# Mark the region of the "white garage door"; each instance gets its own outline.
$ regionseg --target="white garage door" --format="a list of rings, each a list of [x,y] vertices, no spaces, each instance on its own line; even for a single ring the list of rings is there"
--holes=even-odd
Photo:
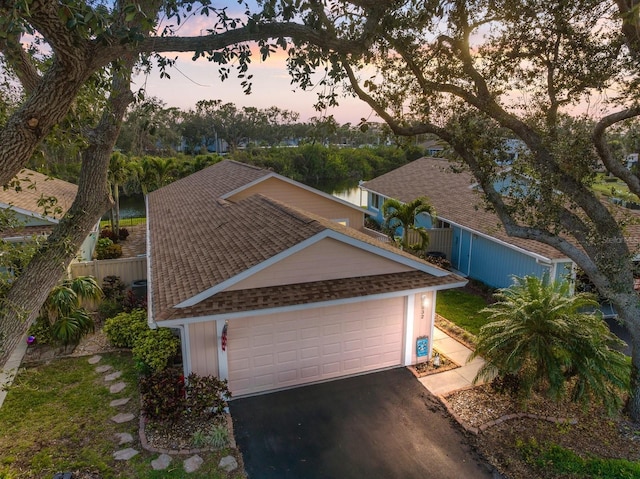
[[[404,298],[401,297],[273,315],[231,320],[228,327],[228,355],[229,387],[234,397],[356,374],[401,364],[404,324]]]

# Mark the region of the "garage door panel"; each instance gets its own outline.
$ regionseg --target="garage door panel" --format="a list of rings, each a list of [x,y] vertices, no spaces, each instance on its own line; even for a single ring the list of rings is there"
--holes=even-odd
[[[321,366],[316,365],[312,366],[302,367],[300,371],[301,373],[301,379],[317,378],[320,374],[320,367]]]
[[[337,376],[340,372],[340,362],[336,361],[337,362],[332,362],[323,364],[323,374],[332,376],[336,375]]]
[[[320,348],[317,346],[312,346],[314,347],[309,347],[301,349],[300,352],[300,356],[301,360],[317,359],[320,355]]]
[[[362,341],[359,337],[358,339],[349,340],[344,342],[344,352],[348,353],[356,351],[356,352],[362,349]]]
[[[229,322],[228,348],[229,386],[234,396],[244,395],[335,378],[387,367],[401,365],[403,343],[404,303],[403,297],[382,300],[319,308],[281,314],[234,320]]]
[[[315,340],[320,337],[321,337],[321,332],[320,328],[316,327],[313,327],[309,328],[305,328],[301,330],[300,331],[300,339],[304,340],[307,339],[311,339]]]
[[[324,326],[323,331],[323,336],[327,337],[328,336],[336,335],[340,335],[342,331],[341,330],[341,325],[338,323],[334,324],[329,324]]]
[[[295,331],[287,331],[279,332],[275,335],[274,339],[277,344],[283,343],[287,343],[293,341],[297,341],[298,335],[297,336],[297,331],[293,330]]]
[[[298,373],[297,369],[292,369],[294,370],[283,371],[278,374],[278,382],[281,384],[295,382],[298,378]]]

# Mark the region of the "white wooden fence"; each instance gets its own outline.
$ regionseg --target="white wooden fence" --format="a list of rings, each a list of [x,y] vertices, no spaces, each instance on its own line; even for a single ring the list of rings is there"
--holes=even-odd
[[[137,280],[147,279],[147,261],[146,256],[139,256],[139,257],[108,260],[96,260],[85,262],[78,262],[70,264],[70,276],[73,278],[80,276],[92,276],[96,278],[98,284],[102,284],[104,277],[113,275],[120,277],[121,281],[128,285]]]

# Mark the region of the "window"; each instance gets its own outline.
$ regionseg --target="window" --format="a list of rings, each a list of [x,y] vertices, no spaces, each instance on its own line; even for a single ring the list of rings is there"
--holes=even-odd
[[[373,193],[371,194],[372,202],[371,204],[372,208],[377,210],[381,209],[383,203],[383,199],[380,195]]]

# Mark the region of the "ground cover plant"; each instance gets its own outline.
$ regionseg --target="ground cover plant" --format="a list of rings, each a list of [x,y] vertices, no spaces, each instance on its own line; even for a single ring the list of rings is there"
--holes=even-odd
[[[103,378],[88,361],[86,357],[74,357],[24,369],[19,372],[0,411],[0,477],[13,479],[52,478],[56,472],[73,471],[75,478],[93,479],[130,478],[185,478],[182,461],[185,457],[175,457],[169,469],[162,471],[153,471],[149,463],[159,455],[141,449],[138,437],[138,420],[118,425],[109,419],[117,413],[108,404],[113,399]],[[104,354],[100,364],[109,364],[124,374],[119,378],[128,384],[119,397],[132,397],[125,410],[139,416],[139,400],[137,388],[138,375],[130,354],[122,352]],[[228,448],[215,452],[199,454],[205,461],[198,471],[189,475],[190,479],[244,477],[239,472],[232,475],[219,471],[217,465],[220,459],[231,452]],[[129,461],[114,461],[112,453],[126,446],[118,446],[114,434],[118,432],[129,432],[135,439],[131,446],[141,452]]]

